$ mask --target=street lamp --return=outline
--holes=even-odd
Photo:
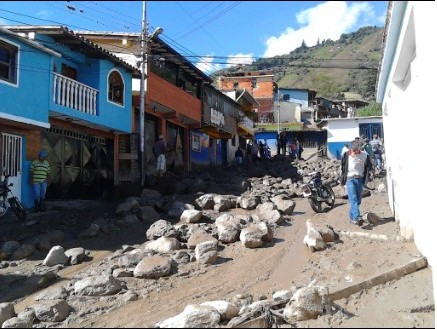
[[[149,42],[163,32],[163,28],[159,27],[150,35],[147,34],[146,9],[146,1],[143,1],[142,29],[141,38],[141,69],[140,92],[140,161],[141,183],[141,187],[144,187],[145,175],[144,165],[145,137],[145,95],[147,87],[147,73],[146,75],[148,55],[147,57]]]

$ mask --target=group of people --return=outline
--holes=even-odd
[[[259,142],[248,140],[247,139],[245,151],[240,145],[235,152],[235,159],[238,166],[242,166],[244,164],[247,166],[249,163],[258,161],[262,159],[271,159],[271,151],[266,139],[263,143],[260,139]]]
[[[360,208],[363,192],[363,188],[367,183],[370,178],[370,174],[374,167],[380,171],[384,168],[382,162],[384,151],[383,141],[379,138],[377,134],[374,134],[372,141],[371,141],[363,136],[355,138],[351,143],[350,148],[346,143],[342,150],[341,171],[341,184],[346,186],[350,208],[349,213],[350,223],[362,226],[364,222],[361,216],[359,206]]]
[[[295,139],[290,143],[288,142],[285,129],[279,133],[279,134],[277,138],[277,153],[279,154],[286,155],[288,150],[288,153],[292,160],[302,160],[302,156],[303,148],[300,143],[297,139]]]

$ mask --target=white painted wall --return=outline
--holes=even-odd
[[[430,41],[431,33],[437,32],[436,21],[436,2],[413,2],[393,1],[392,16],[387,36],[386,47],[378,83],[377,101],[383,103],[383,112],[388,188],[391,207],[400,226],[402,236],[413,238],[418,249],[426,256],[431,267],[434,268],[437,262],[436,216],[437,176],[435,158],[435,137],[436,107],[431,103],[435,93],[435,83],[436,65],[434,43]],[[437,271],[433,269],[434,302],[437,300]],[[414,150],[415,156],[410,156],[407,150]]]
[[[381,117],[357,117],[353,118],[338,118],[326,119],[327,123],[326,127],[327,131],[327,137],[328,149],[327,156],[332,159],[336,158],[335,154],[331,153],[329,148],[330,144],[339,143],[349,143],[357,137],[359,137],[359,124],[370,123],[382,123],[383,121]]]
[[[279,118],[281,123],[284,122],[300,122],[301,120],[301,105],[297,103],[285,101],[281,101],[283,102],[280,102],[279,112],[280,110]],[[275,104],[274,118],[274,122],[278,123],[278,103]]]

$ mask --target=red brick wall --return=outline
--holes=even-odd
[[[148,90],[149,91],[146,96],[147,103],[150,104],[150,99],[163,105],[189,117],[201,123],[202,108],[200,100],[181,89],[152,73],[149,73]]]

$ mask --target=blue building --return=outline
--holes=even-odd
[[[52,168],[51,180],[47,195],[47,199],[70,198],[88,198],[105,195],[110,192],[117,174],[117,161],[118,135],[132,133],[132,77],[140,75],[139,71],[115,56],[65,27],[59,26],[9,26],[0,28],[0,156],[4,170],[11,175],[10,181],[14,183],[14,192],[22,201],[26,207],[33,207],[32,191],[29,183],[29,169],[32,160],[36,158],[40,148],[48,152],[48,160]]]

